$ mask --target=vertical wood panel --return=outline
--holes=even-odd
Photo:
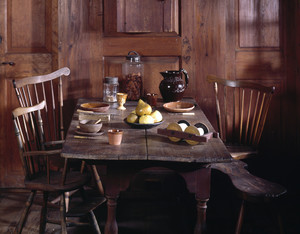
[[[199,62],[196,57],[197,51],[197,47],[196,34],[199,29],[197,28],[195,23],[196,11],[195,7],[196,1],[192,0],[187,1],[181,1],[182,5],[181,6],[181,29],[180,27],[181,33],[181,59],[180,68],[184,68],[188,73],[190,78],[189,80],[189,84],[183,95],[191,97],[196,97],[196,80],[198,79],[199,73],[195,70],[197,69],[196,64]],[[197,98],[199,95],[199,90],[197,93]]]
[[[102,79],[103,73],[102,64],[103,66],[102,57],[103,54],[102,49],[101,30],[99,30],[99,25],[103,23],[102,18],[102,14],[99,2],[80,1],[70,1],[60,0],[59,9],[59,67],[67,66],[70,68],[71,72],[69,81],[64,84],[64,94],[66,99],[73,100],[80,97],[102,97]],[[98,10],[92,12],[90,4],[94,4],[98,6]],[[91,24],[90,19],[100,22]]]
[[[206,76],[209,74],[223,75],[225,72],[225,57],[226,49],[225,51],[226,36],[225,29],[228,25],[226,22],[225,13],[226,6],[225,1],[211,0],[203,1],[196,1],[195,9],[196,15],[195,34],[193,35],[196,40],[195,43],[195,58],[196,65],[194,69],[195,78],[195,95],[199,104],[215,127],[216,127],[215,102],[213,94],[213,87],[206,80]]]
[[[279,32],[279,0],[239,0],[239,39],[240,47],[280,47]]]

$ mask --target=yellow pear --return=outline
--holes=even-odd
[[[127,116],[127,120],[126,118],[127,122],[132,123],[137,123],[139,118],[136,114],[132,113],[131,113]]]
[[[154,119],[155,124],[157,122],[163,121],[162,120],[163,118],[161,113],[157,110],[155,110],[155,111],[151,113],[151,115]]]
[[[148,104],[142,100],[140,99],[138,102],[138,104],[136,108],[136,114],[139,116],[146,115],[150,115],[152,112],[152,107]]]
[[[153,124],[154,122],[154,120],[152,116],[150,115],[144,115],[139,118],[139,123],[142,124]]]

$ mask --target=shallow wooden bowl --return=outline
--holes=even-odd
[[[195,107],[193,103],[178,101],[176,102],[169,102],[164,104],[163,106],[167,111],[172,112],[186,112],[191,111]]]
[[[110,105],[106,103],[98,102],[90,102],[88,103],[84,103],[80,105],[80,108],[84,110],[96,112],[106,112],[110,107]]]

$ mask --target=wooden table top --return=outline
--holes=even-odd
[[[111,120],[103,125],[102,130],[105,133],[96,139],[80,139],[74,138],[78,123],[78,111],[75,112],[67,134],[65,143],[62,152],[62,157],[89,160],[118,160],[127,161],[131,160],[148,161],[186,162],[189,163],[205,163],[228,162],[233,159],[220,138],[212,138],[207,142],[194,145],[189,145],[186,141],[174,142],[170,141],[168,137],[157,133],[157,128],[166,128],[172,122],[176,123],[180,120],[186,120],[192,125],[200,122],[203,123],[213,132],[214,130],[210,123],[201,109],[197,104],[192,111],[196,115],[185,115],[167,112],[163,107],[163,103],[158,103],[157,109],[162,113],[164,122],[160,125],[151,129],[134,129],[124,122],[129,113],[135,109],[137,102],[127,101],[125,105],[126,109],[125,111],[116,110],[117,104],[113,103],[107,113],[111,113]],[[122,129],[124,132],[121,146],[108,145],[108,139],[107,130],[113,128]],[[78,99],[78,108],[81,103],[92,101],[87,99]],[[194,102],[193,99],[186,99],[183,101]]]

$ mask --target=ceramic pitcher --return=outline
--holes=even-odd
[[[160,92],[163,98],[164,102],[178,101],[182,99],[183,97],[184,92],[188,86],[189,78],[187,71],[185,69],[181,69],[179,70],[172,70],[161,72],[160,73],[163,77],[164,78],[161,82],[159,86]],[[182,78],[182,73],[183,73],[185,77],[185,82]]]

